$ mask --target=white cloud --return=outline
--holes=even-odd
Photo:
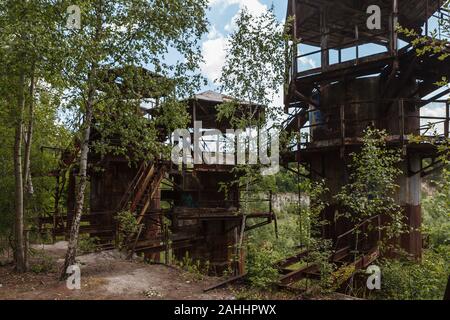
[[[221,35],[219,31],[218,31],[215,25],[213,25],[211,30],[209,31],[208,36],[207,35],[208,40],[212,40],[222,36]]]
[[[260,15],[260,14],[265,12],[268,8],[267,6],[263,4],[258,0],[210,0],[209,3],[211,7],[215,6],[219,6],[223,9],[233,5],[238,5],[239,9],[243,9],[245,7],[247,8],[249,12],[256,15]]]
[[[306,68],[307,69],[313,68],[317,68],[317,64],[316,63],[313,59],[306,57],[301,57],[299,60],[300,66],[302,66]]]
[[[268,10],[267,5],[261,3],[260,0],[210,0],[209,4],[212,7],[218,7],[223,10],[231,6],[238,6],[239,10],[233,17],[230,22],[225,25],[224,29],[228,32],[232,32],[236,26],[235,21],[239,14],[242,9],[246,8],[250,14],[255,15],[255,16],[260,15]]]
[[[446,108],[445,104],[443,103],[431,103],[421,109],[421,116],[424,117],[436,117],[445,118],[446,114],[445,108]],[[427,134],[432,134],[435,129],[439,135],[444,133],[444,123],[440,123],[435,125],[434,129],[430,130]],[[428,125],[430,123],[442,122],[444,120],[426,119],[421,119],[421,125],[424,126]]]
[[[204,63],[201,64],[201,70],[203,74],[207,77],[209,81],[214,82],[220,78],[222,69],[225,63],[226,55],[226,47],[227,39],[214,28],[210,32],[208,36],[208,40],[205,40],[202,45],[202,52],[204,60]]]
[[[220,78],[222,69],[225,63],[226,55],[226,49],[228,38],[228,36],[220,33],[214,24],[202,46],[202,50],[204,61],[201,66],[202,73],[212,82],[217,80]],[[246,8],[253,15],[260,15],[268,10],[267,5],[261,3],[260,0],[209,0],[209,6],[216,12],[221,12],[232,6],[237,6],[237,11],[230,21],[224,23],[223,29],[226,33],[230,33],[234,31],[236,26],[235,21],[242,9]]]
[[[273,100],[272,101],[271,107],[274,107],[279,108],[284,106],[284,87],[283,85],[279,87],[277,91],[272,93],[271,95]]]
[[[207,77],[209,81],[214,82],[220,78],[222,69],[225,63],[226,55],[227,36],[222,35],[217,29],[217,28],[214,24],[208,35],[206,40],[202,43],[202,50],[204,61],[201,66],[202,73]],[[245,8],[253,15],[259,15],[268,10],[268,7],[260,2],[260,0],[209,0],[209,4],[211,8],[214,8],[214,11],[223,11],[231,6],[237,6],[238,10],[231,20],[224,25],[224,31],[230,33],[234,30],[235,26],[234,22],[242,9]]]

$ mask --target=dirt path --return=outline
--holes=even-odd
[[[211,299],[215,300],[234,299],[233,294],[227,290],[218,290],[204,294],[203,289],[218,282],[218,279],[205,277],[200,280],[193,276],[177,269],[160,265],[150,265],[140,262],[131,262],[123,260],[118,252],[104,252],[91,254],[78,257],[81,267],[81,281],[82,289],[72,291],[67,289],[65,284],[57,281],[58,270],[62,263],[67,243],[62,242],[51,246],[42,246],[36,247],[31,264],[33,272],[22,275],[15,274],[10,265],[0,267],[0,299],[59,299],[104,300],[110,299],[125,300],[144,300],[148,299],[155,300],[167,299],[184,300],[198,300]]]

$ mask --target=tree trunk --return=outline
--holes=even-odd
[[[14,150],[14,163],[15,185],[15,255],[16,271],[22,273],[27,271],[25,252],[24,233],[24,201],[23,186],[22,163],[22,151],[23,129],[23,113],[25,101],[25,95],[24,91],[25,81],[25,75],[23,70],[20,75],[19,83],[19,87],[16,124]]]
[[[87,172],[90,136],[93,113],[94,103],[93,104],[95,90],[92,85],[88,96],[88,100],[86,104],[86,110],[84,122],[84,134],[81,149],[81,153],[79,169],[79,184],[77,192],[76,206],[70,232],[70,238],[63,268],[61,271],[60,280],[64,280],[68,277],[66,271],[70,266],[75,265],[79,235],[80,223],[84,205],[85,196],[85,192],[87,185]]]
[[[80,179],[78,188],[74,215],[71,227],[69,243],[63,267],[61,271],[60,280],[68,279],[67,270],[70,266],[75,265],[79,235],[80,223],[84,205],[85,196],[85,192],[87,185],[87,174],[89,147],[92,120],[93,116],[95,95],[96,94],[97,74],[98,63],[92,61],[88,75],[88,87],[84,123],[84,134],[81,146],[81,152],[79,170],[79,177]],[[101,43],[102,23],[102,0],[96,3],[99,7],[97,14],[97,21],[96,30],[94,38],[94,43]]]
[[[34,115],[35,91],[35,68],[33,64],[31,75],[30,90],[29,115],[28,124],[26,137],[24,165],[25,172],[24,173],[25,189],[28,195],[34,195],[34,190],[31,177],[31,150],[33,134]]]

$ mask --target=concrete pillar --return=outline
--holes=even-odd
[[[421,166],[421,157],[417,154],[409,154],[403,165],[404,174],[400,177],[399,182],[398,203],[404,211],[405,219],[405,223],[407,224],[409,233],[405,234],[401,237],[401,247],[407,252],[417,259],[420,259],[422,255],[422,236],[420,229],[422,224],[421,203],[421,176],[420,172]],[[412,174],[415,172],[419,172],[416,174]]]

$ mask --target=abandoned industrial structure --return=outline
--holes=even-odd
[[[153,261],[169,261],[172,255],[181,261],[187,254],[190,259],[207,262],[212,273],[219,274],[229,270],[243,270],[243,254],[236,246],[242,239],[246,231],[271,223],[275,218],[271,205],[270,192],[264,200],[264,212],[247,212],[244,217],[241,211],[242,201],[241,190],[238,184],[232,183],[237,179],[233,169],[236,165],[228,165],[229,162],[210,164],[189,164],[181,161],[177,165],[170,159],[159,159],[149,162],[143,162],[137,167],[130,166],[127,157],[113,155],[101,156],[92,151],[89,157],[90,167],[103,169],[98,171],[90,170],[90,185],[89,212],[82,216],[82,224],[80,232],[98,240],[104,250],[114,248],[118,239],[118,223],[115,218],[118,213],[128,211],[136,215],[138,224],[144,226],[133,238],[127,240],[131,253],[142,254]],[[231,127],[226,121],[217,121],[217,106],[233,98],[211,91],[194,96],[187,104],[191,122],[189,130],[193,134],[194,124],[200,121],[206,128],[221,130]],[[58,213],[40,218],[41,228],[51,224],[53,236],[67,236],[75,209],[77,174],[76,165],[70,171],[68,185],[67,214]],[[75,158],[75,154],[63,155],[62,168],[55,173],[58,182]],[[204,132],[200,147],[203,155],[216,153],[216,147],[211,147],[207,132]],[[240,108],[247,108],[252,114],[263,115],[265,107],[242,104]],[[161,144],[170,139],[170,134],[162,134]],[[231,185],[226,192],[220,188],[223,183]],[[143,116],[154,109],[140,109]],[[97,137],[94,131],[91,140]],[[235,157],[230,152],[226,157]],[[61,185],[58,190],[65,187]]]
[[[450,64],[438,59],[439,53],[429,52],[419,57],[409,38],[398,30],[399,25],[426,37],[424,44],[440,41],[431,35],[430,19],[449,16],[439,0],[415,0],[369,1],[289,0],[288,17],[294,17],[291,29],[292,37],[307,49],[299,53],[299,46],[294,46],[288,88],[285,98],[286,112],[291,116],[286,130],[294,132],[307,131],[307,138],[292,147],[292,152],[286,161],[302,163],[309,168],[312,179],[319,180],[324,179],[331,195],[336,195],[349,178],[347,169],[351,153],[361,148],[363,131],[369,126],[388,131],[388,145],[402,150],[405,159],[402,168],[404,173],[398,181],[399,189],[395,199],[402,208],[410,231],[399,240],[402,249],[419,259],[422,251],[421,220],[421,178],[439,167],[436,147],[429,143],[414,143],[409,140],[411,135],[426,136],[436,124],[445,124],[441,138],[449,138],[449,118],[448,89],[437,91],[437,82],[450,75]],[[360,258],[353,262],[357,268],[368,267],[378,256],[377,242],[381,235],[367,231],[370,224],[382,225],[384,217],[373,217],[357,227],[345,218],[336,218],[340,209],[331,198],[329,206],[323,214],[328,223],[323,232],[323,237],[333,240],[336,252],[331,260],[339,264],[349,258],[350,251],[354,250],[356,233],[359,229],[364,236],[359,238]],[[381,30],[369,30],[367,26],[367,7],[377,5],[381,10]],[[280,280],[284,285],[309,275],[314,276],[315,265],[297,271],[289,272]],[[421,108],[432,103],[445,106],[446,117],[421,117]],[[317,56],[321,66],[305,70],[300,67],[300,61]],[[424,165],[424,159],[430,159],[430,164]],[[297,260],[286,261],[285,266]],[[450,50],[444,46],[442,50]]]
[[[402,249],[419,259],[422,251],[421,220],[421,178],[439,167],[436,147],[428,143],[415,143],[409,140],[410,135],[426,136],[431,124],[423,125],[423,121],[444,124],[443,137],[449,138],[450,108],[445,97],[450,90],[438,91],[435,84],[446,75],[450,79],[450,65],[436,58],[437,53],[429,52],[419,57],[407,36],[398,31],[398,24],[429,37],[430,42],[439,40],[431,37],[428,22],[433,16],[450,15],[442,9],[440,0],[373,0],[367,1],[289,0],[287,16],[292,25],[288,26],[295,44],[291,48],[289,77],[285,92],[286,132],[307,133],[306,138],[293,144],[287,153],[282,155],[282,163],[287,167],[293,163],[304,165],[313,180],[325,180],[331,195],[335,195],[348,180],[348,166],[351,153],[361,148],[363,132],[369,126],[388,131],[388,145],[403,150],[404,160],[402,167],[404,174],[398,181],[400,187],[396,199],[403,208],[411,232],[399,239]],[[208,261],[217,275],[230,268],[243,273],[243,252],[236,249],[242,241],[245,231],[274,222],[276,218],[271,206],[271,195],[267,194],[267,210],[242,214],[242,190],[236,185],[226,193],[219,187],[236,179],[231,166],[226,164],[198,165],[175,165],[170,160],[160,159],[132,168],[125,158],[110,155],[101,159],[91,153],[90,161],[102,166],[103,171],[90,174],[90,211],[84,215],[81,232],[100,239],[105,249],[112,247],[116,238],[117,226],[114,217],[119,211],[130,210],[144,226],[130,243],[132,253],[142,253],[155,261],[172,252],[178,259],[188,254],[194,259]],[[335,252],[331,259],[336,263],[352,262],[358,268],[367,267],[379,254],[377,243],[382,235],[371,232],[359,239],[360,256],[354,261],[353,245],[356,232],[374,223],[379,225],[383,223],[383,217],[373,217],[368,221],[356,226],[347,219],[334,217],[341,209],[329,198],[330,204],[323,214],[329,223],[323,230],[323,237],[334,241]],[[231,127],[229,123],[218,121],[216,106],[233,98],[213,92],[205,92],[188,100],[188,112],[191,117],[191,132],[196,121],[202,121],[206,128],[223,130]],[[67,213],[55,212],[41,219],[41,225],[50,225],[54,236],[67,234],[74,209],[76,184],[76,170],[69,175]],[[298,262],[307,255],[307,250],[279,263],[281,285],[287,285],[304,278],[317,276],[317,266],[312,265],[293,271],[286,267]],[[367,30],[367,10],[370,5],[379,5],[382,13],[380,30]],[[421,117],[421,108],[432,103],[445,105],[446,117]],[[320,67],[303,70],[299,61],[319,57]],[[65,154],[62,163],[70,164],[77,155]],[[242,108],[261,108],[257,112],[264,113],[264,107],[242,103]],[[61,170],[54,174],[60,184],[63,174]],[[431,160],[429,165],[424,165],[425,158]],[[308,52],[302,52],[302,47],[308,47]],[[208,152],[206,142],[203,151]]]

